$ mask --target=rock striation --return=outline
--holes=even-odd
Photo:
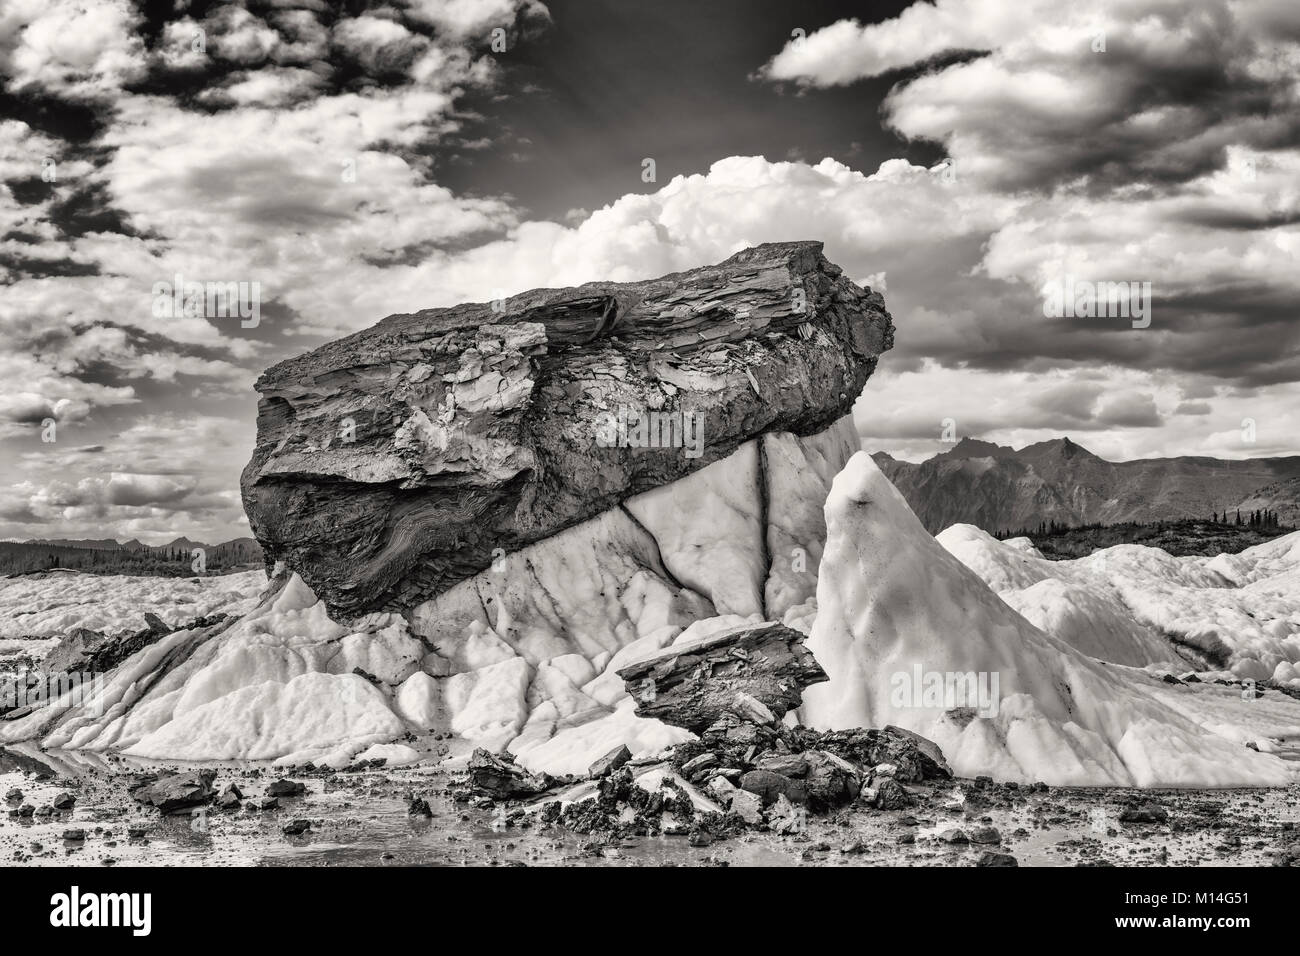
[[[823,256],[820,242],[790,242],[749,248],[716,265],[636,283],[593,282],[576,288],[534,290],[500,301],[389,316],[375,326],[275,366],[259,379],[258,443],[240,481],[245,508],[269,566],[277,562],[300,575],[339,621],[382,610],[406,611],[492,566],[495,560],[725,458],[749,440],[774,431],[806,436],[823,431],[848,412],[893,336],[891,319],[879,294],[860,288]]]
[[[804,687],[829,679],[804,643],[806,635],[774,621],[728,629],[696,642],[677,645],[618,671],[636,703],[636,715],[653,718],[700,733],[728,714],[738,712],[757,723],[772,723],[800,705]]]

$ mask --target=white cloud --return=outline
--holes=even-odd
[[[127,0],[8,0],[0,12],[0,72],[11,76],[13,90],[37,89],[77,99],[92,99],[106,96],[143,73],[145,66],[144,46],[137,29],[140,19]]]
[[[1262,0],[1257,5],[1218,0],[1171,3],[1166,0],[1105,0],[1082,5],[1068,0],[1030,0],[1012,5],[996,0],[942,0],[912,5],[898,17],[868,26],[845,20],[787,44],[760,72],[767,79],[818,87],[842,85],[962,50],[984,51],[981,56],[923,72],[893,89],[883,105],[888,122],[905,136],[942,142],[964,175],[998,186],[1044,188],[1102,182],[1181,182],[1216,169],[1229,146],[1268,148],[1297,144],[1300,121],[1295,77],[1300,59],[1300,17],[1290,0]]]

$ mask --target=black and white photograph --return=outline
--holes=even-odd
[[[158,938],[143,900],[109,893],[131,873],[165,891],[178,867],[211,887],[236,886],[231,872],[332,872],[310,892],[338,898],[388,869],[470,867],[539,893],[550,879],[505,870],[889,869],[916,889],[957,876],[976,893],[1065,886],[1066,871],[1109,870],[1086,915],[1117,937],[1163,926],[1244,942],[1270,913],[1245,887],[1300,858],[1300,3],[1272,0],[0,0],[0,858],[7,884],[52,887],[24,922]],[[972,868],[1053,869],[1040,875],[971,874]],[[155,898],[152,919],[193,916]]]

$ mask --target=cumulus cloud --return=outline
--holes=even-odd
[[[1120,184],[1143,180],[1158,184],[1182,183],[1222,167],[1227,148],[1273,149],[1300,145],[1300,115],[1295,77],[1300,56],[1300,12],[1290,0],[1169,2],[1165,0],[1107,0],[1086,4],[1049,0],[1009,4],[994,0],[942,0],[914,5],[893,19],[872,25],[845,20],[786,45],[762,70],[763,77],[817,87],[842,85],[966,50],[976,54],[901,82],[884,102],[885,119],[904,136],[941,142],[965,174],[1003,187]]]
[[[99,99],[110,95],[127,83],[140,77],[145,71],[144,45],[137,31],[139,16],[126,0],[9,0],[0,11],[0,72],[11,77],[11,87],[18,92],[33,90],[79,99]]]
[[[0,435],[17,450],[0,472],[25,494],[6,513],[37,516],[71,530],[77,520],[108,522],[125,533],[177,515],[202,527],[239,524],[238,465],[246,459],[250,425],[240,425],[243,445],[229,446],[213,432],[157,429],[159,407],[209,422],[203,411],[237,396],[251,419],[250,385],[262,367],[320,332],[368,323],[420,296],[418,264],[437,251],[502,233],[519,221],[509,202],[489,195],[463,198],[437,183],[428,147],[462,126],[458,102],[469,90],[489,88],[499,77],[489,50],[490,30],[502,26],[512,38],[546,20],[546,9],[530,0],[467,0],[379,8],[349,16],[316,4],[218,4],[169,17],[150,10],[150,26],[127,0],[14,0],[0,8],[0,75],[10,96],[54,99],[79,111],[65,139],[29,118],[0,121],[0,331],[5,337],[0,374],[23,387],[0,400]],[[179,275],[190,281],[257,283],[264,326],[252,330],[222,317],[163,315],[154,308],[154,287]],[[60,451],[72,441],[102,445],[112,464]],[[59,442],[40,444],[40,425],[49,417],[59,423]],[[134,425],[148,420],[155,432],[147,443],[134,440]],[[202,455],[175,454],[197,442]]]
[[[100,446],[78,446],[60,442],[38,445],[16,457],[16,477],[0,495],[0,517],[9,523],[8,536],[79,536],[89,529],[106,536],[168,539],[184,534],[210,540],[225,539],[245,526],[238,495],[237,473],[242,461],[235,451],[249,439],[247,423],[208,415],[147,414]],[[90,466],[95,470],[76,477]]]
[[[251,421],[211,413],[273,359],[400,312],[597,279],[634,280],[707,264],[757,242],[816,237],[856,281],[886,291],[899,336],[858,409],[867,440],[902,454],[935,452],[940,420],[956,418],[961,432],[1016,444],[1077,431],[1096,452],[1118,458],[1160,453],[1265,454],[1292,441],[1280,425],[1299,379],[1300,148],[1296,135],[1299,16],[1293,3],[1105,1],[1082,10],[1062,0],[940,0],[876,25],[844,20],[775,52],[762,75],[816,97],[818,89],[897,72],[882,115],[902,136],[938,141],[948,158],[933,169],[897,158],[859,170],[839,161],[730,156],[648,192],[625,195],[554,221],[530,221],[501,193],[459,194],[439,183],[430,145],[463,136],[465,91],[496,92],[502,74],[487,50],[497,26],[514,40],[548,21],[546,7],[528,0],[413,0],[334,17],[308,5],[217,5],[200,20],[176,16],[146,52],[130,7],[104,0],[67,4],[17,0],[0,14],[0,71],[17,90],[100,104],[84,140],[69,143],[17,120],[0,122],[1,330],[12,345],[0,359],[0,374],[24,389],[0,404],[0,434],[31,443],[34,423],[61,406],[68,446],[24,446],[9,475],[24,491],[0,507],[72,530],[78,520],[108,522],[123,533],[175,527],[233,527],[240,519],[236,475],[251,443]],[[1152,284],[1151,327],[1137,330],[1126,320],[1053,318],[1043,313],[1042,284],[1062,276]],[[179,273],[192,280],[259,282],[264,320],[256,331],[219,319],[155,316],[151,289]],[[97,50],[40,39],[85,9]],[[1242,446],[1242,418],[1258,421],[1258,443]],[[57,162],[58,181],[41,183],[43,158]]]

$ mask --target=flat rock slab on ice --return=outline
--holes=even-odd
[[[259,378],[258,444],[241,480],[244,505],[269,565],[279,560],[301,577],[339,621],[377,610],[406,610],[491,567],[495,560],[725,458],[745,442],[770,432],[816,434],[850,411],[882,352],[892,346],[893,326],[880,295],[857,286],[823,256],[818,242],[789,242],[747,249],[716,265],[636,283],[593,282],[577,288],[533,290],[505,300],[390,316],[371,328],[275,366]]]
[[[727,630],[697,642],[675,646],[658,655],[618,670],[636,704],[636,713],[700,733],[728,714],[739,714],[756,723],[770,723],[800,705],[804,687],[829,679],[804,643],[805,635],[776,622]]]

